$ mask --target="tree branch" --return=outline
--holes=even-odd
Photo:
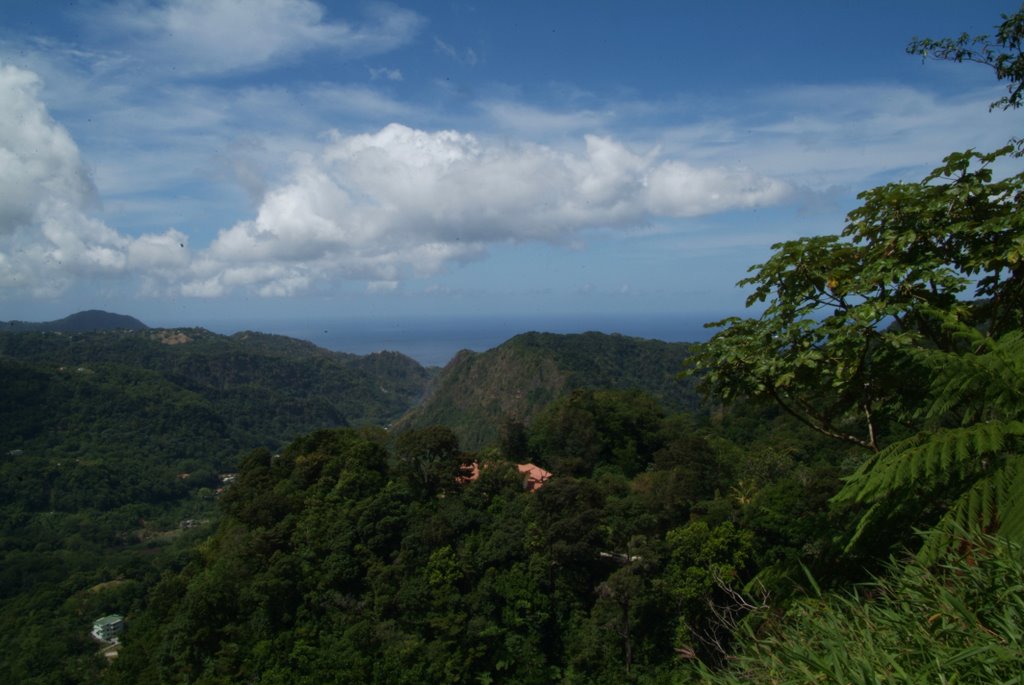
[[[811,415],[810,412],[803,414],[792,407],[781,397],[775,388],[771,387],[769,391],[775,401],[789,414],[808,427],[829,437],[854,444],[876,452],[878,451],[877,445],[851,434],[839,432],[833,429],[831,425]]]

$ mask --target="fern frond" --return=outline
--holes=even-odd
[[[865,532],[869,530],[874,523],[881,505],[876,503],[869,508],[860,518],[854,531],[850,538],[847,542],[844,551],[848,553],[854,548]]]
[[[998,532],[1005,537],[1018,542],[1024,540],[1024,462],[1024,456],[1015,455],[1009,459],[1002,470],[1001,487],[1001,495],[999,503],[999,525]]]
[[[923,424],[915,435],[891,444],[867,460],[846,482],[832,502],[862,502],[872,505],[859,521],[850,546],[880,520],[899,507],[903,493],[955,488],[960,492],[924,545],[922,554],[930,559],[957,539],[957,530],[997,532],[1016,539],[1024,539],[1024,468],[1019,466],[1024,442],[1024,331],[1013,331],[995,339],[948,318],[943,322],[963,346],[961,353],[919,348],[906,351],[919,365],[930,370],[928,400],[916,414]],[[887,504],[886,497],[897,498]]]
[[[985,354],[952,354],[932,349],[909,352],[917,362],[931,369],[933,374],[930,386],[930,400],[920,416],[927,420],[940,420],[958,408],[965,408],[965,419],[969,420],[974,411],[982,409],[989,415],[1010,415],[1024,403],[1024,333],[1015,330],[994,341],[982,338],[975,331],[972,348],[985,350]]]
[[[929,435],[920,433],[891,445],[885,449],[873,460],[847,479],[846,484],[834,499],[838,501],[873,501],[906,487],[945,483],[957,478],[980,472],[984,467],[982,456],[995,454],[1003,449],[1009,439],[1024,437],[1024,421],[990,421],[967,426],[940,429]]]
[[[1024,467],[1021,463],[1024,459],[1021,455],[1014,455],[990,476],[978,480],[956,500],[938,523],[928,534],[918,556],[924,563],[931,563],[951,547],[964,542],[972,542],[983,533],[994,532],[1017,542],[1024,541]]]

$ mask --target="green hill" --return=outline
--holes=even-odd
[[[691,345],[592,332],[577,334],[560,334],[529,332],[517,336],[497,347],[482,353],[463,350],[443,370],[432,384],[427,398],[396,423],[397,428],[414,428],[437,424],[449,426],[458,434],[464,447],[474,449],[496,442],[503,423],[510,419],[528,424],[548,402],[579,388],[641,390],[655,397],[669,410],[696,409],[698,403],[693,378],[681,382],[677,377]]]

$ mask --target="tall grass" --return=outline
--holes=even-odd
[[[1020,546],[998,538],[985,537],[928,567],[917,561],[891,562],[886,574],[852,593],[825,595],[802,600],[789,609],[778,624],[757,636],[747,634],[742,648],[726,670],[716,673],[701,671],[702,681],[720,684],[752,683],[782,685],[793,683],[878,684],[914,683],[1007,685],[1024,682],[1024,553]]]

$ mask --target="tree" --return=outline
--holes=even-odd
[[[967,396],[965,388],[973,386],[977,364],[1002,364],[1005,373],[1012,373],[1012,332],[1021,329],[1024,305],[1024,173],[994,180],[991,165],[1013,150],[1008,146],[994,153],[956,152],[922,182],[890,184],[861,193],[863,205],[851,213],[842,235],[806,238],[777,245],[775,254],[743,283],[757,286],[747,303],[769,302],[758,319],[733,319],[695,355],[695,369],[704,371],[705,389],[727,400],[741,396],[772,400],[809,426],[829,436],[865,447],[874,453],[839,499],[865,501],[873,505],[859,530],[886,510],[886,499],[910,486],[913,475],[927,472],[931,478],[912,483],[919,494],[929,484],[948,497],[952,507],[943,529],[954,521],[992,527],[1001,509],[1016,510],[1008,497],[1011,472],[998,470],[1005,457],[992,461],[993,453],[1012,446],[1004,438],[1015,434],[1015,424],[986,424],[988,442],[953,448],[939,444],[934,428],[956,421],[963,431],[991,420],[993,410],[1008,422],[1024,404],[1011,390],[995,385],[975,389],[1003,392],[1000,403],[986,412],[977,407],[982,395]],[[884,445],[885,428],[914,436],[910,441]],[[1006,354],[984,363],[978,359],[1002,345]],[[943,368],[962,372],[957,379],[938,374]],[[964,501],[959,495],[976,487],[979,493]],[[999,525],[1004,532],[1018,534],[1024,529]],[[963,410],[955,418],[949,410],[956,405]],[[979,496],[990,498],[979,510]]]
[[[1019,478],[1019,418],[1024,411],[1021,389],[1006,376],[1019,372],[1019,333],[1024,319],[1024,173],[996,179],[991,167],[1015,152],[1012,144],[991,153],[955,152],[919,183],[890,183],[859,194],[862,206],[850,213],[841,235],[804,238],[777,244],[773,256],[739,284],[755,286],[746,304],[767,303],[759,318],[730,318],[712,325],[726,326],[694,355],[691,373],[702,373],[705,390],[727,401],[741,396],[773,401],[805,424],[826,435],[873,451],[838,499],[872,503],[858,530],[862,531],[911,489],[919,495],[931,490],[948,504],[932,549],[949,543],[955,527],[997,529],[1012,536],[1024,535],[1024,506],[1014,498],[1024,484]],[[995,67],[998,78],[1010,81],[1011,94],[996,105],[1019,107],[1024,66],[1020,51],[1024,10],[1004,19],[993,45],[986,37],[912,42],[909,51],[957,61],[980,61]]]
[[[548,405],[532,424],[532,444],[553,471],[559,475],[588,475],[600,466],[616,467],[625,475],[632,476],[643,470],[661,445],[660,429],[664,414],[656,399],[638,390],[606,390],[578,389]]]
[[[1024,37],[1024,9],[1011,15],[1001,14],[1003,20],[993,38],[987,35],[971,36],[965,32],[956,38],[932,39],[914,39],[907,48],[907,53],[919,55],[924,59],[979,63],[990,67],[994,70],[998,80],[1007,81],[1009,94],[991,104],[991,110],[1000,107],[1004,109],[1019,108],[1024,97],[1024,53],[1021,48]]]
[[[441,426],[433,426],[427,428],[407,431],[398,437],[395,444],[395,454],[399,463],[399,469],[406,479],[412,492],[422,496],[432,496],[455,488],[459,478],[468,475],[467,460],[460,448],[457,436],[448,428]]]
[[[737,605],[738,589],[743,587],[753,563],[753,532],[737,529],[730,521],[712,528],[705,522],[698,520],[670,531],[666,536],[669,557],[663,580],[664,586],[679,612],[676,634],[677,648],[709,662],[720,662],[728,653],[733,630],[745,607]]]
[[[950,544],[963,544],[980,531],[997,532],[1009,538],[1024,539],[1024,420],[1024,331],[1013,331],[993,340],[970,328],[963,328],[960,333],[968,342],[968,351],[958,354],[926,349],[912,353],[932,372],[928,400],[920,412],[924,423],[920,431],[907,438],[893,443],[867,461],[852,475],[835,499],[870,503],[848,548],[865,532],[874,529],[887,514],[886,500],[894,495],[905,493],[936,492],[946,494],[950,502],[928,536],[919,556],[934,561]]]
[[[775,254],[739,284],[756,286],[746,305],[768,302],[760,318],[730,318],[712,325],[726,326],[693,356],[693,372],[704,372],[704,388],[727,401],[742,396],[772,400],[807,425],[825,434],[875,451],[879,450],[879,429],[889,421],[907,422],[920,399],[913,360],[906,350],[925,346],[954,352],[957,342],[943,322],[943,317],[981,328],[994,335],[1019,327],[1024,299],[1024,238],[1020,206],[1024,199],[1024,174],[994,181],[991,165],[1012,150],[1007,146],[994,153],[956,152],[921,182],[888,184],[859,194],[864,205],[850,213],[841,235],[803,238],[774,245]]]

